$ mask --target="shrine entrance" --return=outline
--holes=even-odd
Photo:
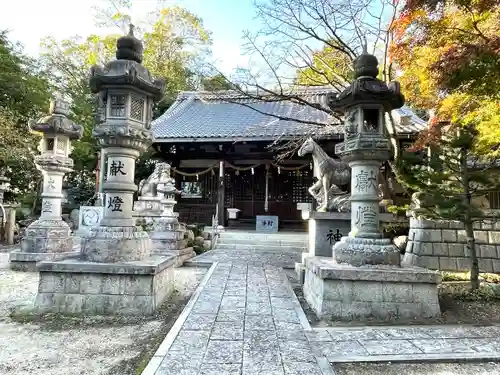
[[[313,184],[313,174],[309,163],[282,166],[269,162],[264,161],[260,164],[246,165],[242,164],[234,165],[229,162],[224,162],[224,225],[234,229],[255,229],[256,217],[261,215],[278,216],[281,230],[286,229],[306,229],[305,223],[301,217],[301,213],[297,208],[297,203],[311,203],[312,199],[307,190]],[[197,170],[193,168],[173,169],[173,174],[182,193],[176,208],[179,213],[179,219],[184,222],[209,224],[212,217],[215,213],[218,202],[219,176],[219,169],[215,163],[212,169]],[[227,215],[227,208],[235,208],[239,210],[239,219],[229,223]]]
[[[257,215],[265,215],[278,216],[280,220],[286,222],[301,221],[300,211],[297,210],[297,203],[310,203],[312,199],[307,190],[313,183],[312,172],[308,165],[302,166],[275,167],[269,164],[265,164],[252,170],[228,170],[225,175],[225,208],[236,208],[240,210],[239,216],[241,220],[255,219]]]

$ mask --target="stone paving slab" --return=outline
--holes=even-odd
[[[496,325],[483,327],[473,326],[463,326],[441,325],[439,326],[421,326],[381,327],[315,328],[305,334],[308,339],[313,344],[313,352],[317,355],[324,355],[331,363],[358,362],[378,362],[456,360],[500,360],[500,326]]]
[[[278,267],[236,263],[222,263],[214,262],[185,308],[148,365],[142,375],[297,375],[335,375],[330,363],[361,362],[398,362],[450,360],[500,360],[500,326],[477,327],[467,326],[335,327],[311,328],[284,270]]]
[[[214,262],[225,263],[240,264],[244,265],[249,264],[256,266],[260,266],[271,265],[288,269],[294,269],[296,263],[302,261],[302,252],[296,251],[291,252],[279,251],[253,250],[244,250],[240,249],[236,250],[228,249],[216,249],[204,253],[192,258],[184,264],[187,266],[210,267]]]
[[[311,328],[283,269],[271,266],[263,266],[214,263],[179,318],[142,374],[147,375],[213,375],[334,375],[333,371],[325,356],[316,356],[313,351],[313,343],[308,341],[304,333]]]

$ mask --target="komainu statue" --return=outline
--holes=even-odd
[[[160,181],[165,181],[170,179],[170,165],[167,163],[157,163],[153,172],[150,176],[146,179],[141,180],[139,184],[139,195],[143,197],[156,197],[158,194],[157,188]]]
[[[299,157],[308,154],[312,154],[314,175],[317,179],[316,183],[308,189],[309,192],[318,203],[317,211],[322,212],[339,211],[341,212],[350,210],[349,194],[341,190],[339,186],[349,184],[351,179],[351,171],[349,166],[341,161],[330,158],[325,152],[310,136],[303,144],[298,152]]]

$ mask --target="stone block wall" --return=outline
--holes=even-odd
[[[453,221],[436,221],[411,217],[410,226],[406,251],[402,263],[406,265],[418,266],[434,270],[453,271],[470,271],[470,259],[466,247],[466,235],[462,223]],[[474,233],[476,244],[476,251],[479,262],[480,272],[500,273],[500,221],[490,220],[474,222]]]
[[[418,317],[431,317],[440,315],[440,309],[438,299],[437,285],[441,280],[440,275],[428,270],[409,268],[352,267],[345,265],[335,265],[324,261],[324,258],[307,258],[304,285],[304,297],[319,317],[332,319],[353,320],[368,318],[376,318],[385,320],[394,318],[411,319]]]
[[[82,265],[88,268],[74,271],[57,269],[57,265],[51,270],[40,269],[39,285],[38,292],[35,302],[35,310],[39,313],[83,314],[88,315],[152,315],[157,309],[173,291],[174,275],[174,257],[170,257],[156,270],[152,272],[151,267],[136,267],[133,271],[130,264],[114,265],[109,265],[114,272],[95,272],[89,263]]]

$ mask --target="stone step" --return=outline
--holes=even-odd
[[[260,239],[256,238],[251,240],[248,239],[234,238],[221,237],[218,241],[219,244],[245,244],[258,245],[281,246],[300,246],[300,247],[308,245],[308,241],[304,239]]]
[[[225,244],[218,243],[215,250],[223,250],[221,249],[230,250],[242,250],[265,251],[288,252],[297,252],[301,253],[303,252],[307,252],[308,250],[306,246],[275,246],[271,245],[249,244],[233,244],[223,243]]]
[[[293,240],[298,240],[307,241],[308,237],[308,233],[263,233],[244,231],[238,232],[234,231],[229,232],[220,232],[220,239],[229,238],[233,238],[247,240],[282,240],[286,241]]]

